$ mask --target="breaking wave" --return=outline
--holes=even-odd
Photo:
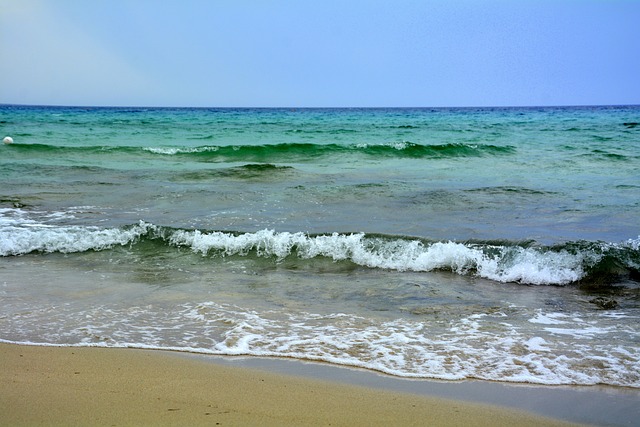
[[[640,270],[640,238],[617,243],[579,241],[550,246],[537,245],[533,242],[491,241],[456,242],[452,241],[433,241],[403,236],[376,235],[361,233],[337,233],[312,235],[301,232],[278,232],[267,229],[255,232],[232,232],[178,229],[142,222],[134,225],[112,228],[77,226],[52,226],[40,224],[6,224],[0,228],[0,256],[17,256],[32,253],[70,253],[107,250],[114,247],[128,245],[134,247],[142,241],[151,241],[157,244],[177,248],[186,248],[205,257],[227,257],[231,256],[271,258],[276,262],[294,258],[302,261],[322,257],[338,262],[349,262],[362,267],[414,272],[447,271],[462,275],[472,275],[496,281],[538,285],[564,285],[579,282],[595,281],[606,284],[608,275],[612,279],[626,276],[636,281]]]

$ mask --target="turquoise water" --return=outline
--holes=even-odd
[[[452,379],[472,378],[550,384],[607,384],[640,387],[639,273],[640,269],[640,125],[640,107],[405,109],[147,109],[0,106],[0,131],[15,141],[0,147],[0,297],[0,340],[47,345],[87,345],[165,348],[205,353],[286,356],[368,368],[400,376]]]

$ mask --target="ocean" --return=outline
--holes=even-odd
[[[1,105],[0,137],[11,136],[14,143],[0,145],[0,342],[42,345],[152,348],[220,355],[287,357],[363,368],[401,377],[453,380],[471,379],[538,384],[601,384],[639,388],[640,380],[640,106],[510,108],[287,109],[96,108]]]

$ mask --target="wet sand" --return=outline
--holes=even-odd
[[[259,369],[227,366],[165,352],[145,350],[22,346],[0,343],[0,424],[7,425],[287,425],[438,425],[445,426],[464,425],[558,426],[570,424],[516,410],[452,400],[391,391],[270,372]]]
[[[273,358],[242,356],[211,356],[188,353],[175,353],[186,357],[195,358],[212,363],[256,369],[372,388],[453,400],[457,400],[503,407],[529,412],[541,416],[582,424],[604,426],[637,426],[640,418],[640,389],[600,385],[581,386],[559,385],[543,385],[476,380],[450,381],[427,379],[413,379],[396,377],[369,370],[318,362],[305,361],[289,358]]]

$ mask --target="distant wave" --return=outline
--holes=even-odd
[[[497,281],[539,285],[564,285],[573,283],[606,284],[609,278],[624,275],[638,282],[640,277],[640,238],[620,243],[588,242],[571,242],[554,246],[540,246],[530,242],[494,241],[455,242],[451,241],[430,241],[416,238],[358,233],[346,234],[339,233],[311,235],[300,232],[277,232],[270,230],[245,233],[178,229],[141,222],[135,225],[117,228],[107,228],[72,226],[46,226],[37,224],[17,225],[11,222],[0,229],[0,256],[15,256],[34,252],[47,253],[71,253],[106,250],[121,245],[134,246],[144,240],[171,247],[183,247],[207,257],[250,256],[272,258],[277,262],[291,257],[302,261],[323,256],[337,262],[349,262],[359,266],[400,271],[449,271],[463,275],[473,275]]]
[[[35,143],[29,144],[21,144],[17,143],[10,146],[11,150],[32,155],[44,154],[49,156],[54,155],[85,154],[99,154],[118,153],[116,152],[134,154],[139,153],[143,150],[137,147],[123,146],[73,146],[46,144]]]
[[[174,156],[197,161],[223,162],[228,161],[266,162],[299,161],[311,160],[324,157],[351,155],[385,158],[446,158],[508,155],[516,152],[515,147],[486,144],[475,144],[457,143],[424,145],[406,141],[379,144],[360,143],[347,145],[333,144],[289,143],[258,145],[230,145],[222,146],[210,145],[193,147],[181,146],[149,147],[117,146],[85,146],[81,147],[40,144],[13,144],[11,149],[31,155],[44,154],[49,155],[93,154],[97,155],[124,154],[133,156],[152,155]]]
[[[270,145],[242,146],[206,146],[191,148],[146,148],[149,152],[166,155],[200,158],[215,161],[235,160],[240,161],[268,161],[266,162],[289,160],[314,159],[320,157],[339,155],[363,155],[375,157],[421,158],[473,157],[509,154],[515,152],[515,148],[480,144],[457,144],[423,145],[410,142],[396,142],[385,144],[363,144],[347,145],[331,144],[287,143]]]

